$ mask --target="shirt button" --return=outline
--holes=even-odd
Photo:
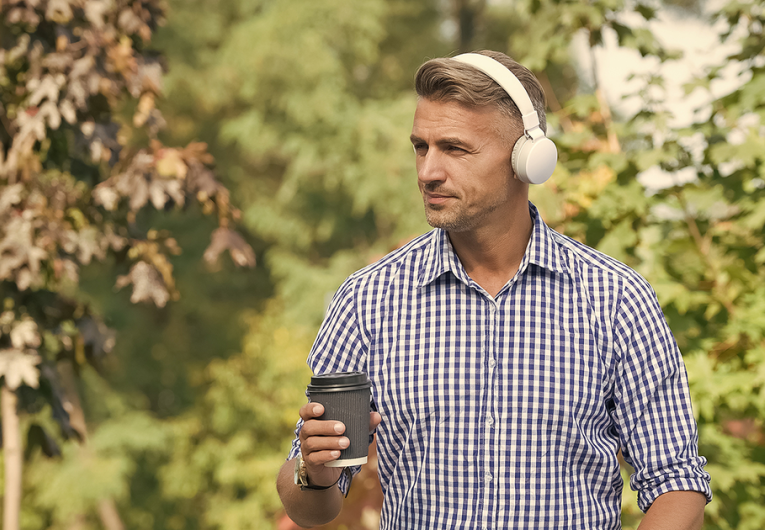
[[[488,483],[492,481],[493,479],[493,477],[491,473],[486,473],[485,476],[485,482]]]
[[[487,422],[486,422],[489,427],[492,427],[494,425],[494,421],[492,417],[488,417]]]
[[[493,358],[489,360],[489,364],[490,368],[494,368],[496,366],[496,362]]]

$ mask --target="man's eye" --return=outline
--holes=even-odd
[[[447,150],[453,152],[464,152],[464,149],[461,148],[457,146],[451,146],[447,147]]]
[[[423,144],[413,144],[413,149],[416,154],[423,154],[427,152],[427,145]]]

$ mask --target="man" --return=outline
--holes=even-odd
[[[549,229],[528,200],[528,183],[547,179],[555,164],[545,143],[544,93],[530,71],[498,52],[425,62],[416,75],[418,99],[411,138],[427,220],[436,229],[350,276],[337,292],[307,361],[315,373],[363,371],[369,374],[376,411],[370,415],[370,429],[377,429],[379,478],[385,495],[380,527],[384,529],[455,528],[620,529],[621,481],[617,450],[636,470],[630,481],[646,514],[640,529],[700,529],[704,505],[711,497],[705,459],[698,456],[696,432],[682,359],[651,288],[644,279],[623,264]],[[312,526],[332,520],[340,510],[351,475],[326,466],[348,443],[342,423],[316,420],[324,409],[312,402],[301,408],[296,440],[277,482],[286,511],[297,524]],[[516,75],[501,87],[495,80],[507,74],[497,62]],[[302,489],[293,479],[297,456],[303,482]],[[523,89],[509,86],[516,77]],[[540,159],[528,150],[542,151]]]

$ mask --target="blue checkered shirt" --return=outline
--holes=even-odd
[[[349,277],[335,295],[307,362],[314,373],[366,371],[371,379],[373,400],[383,419],[377,430],[379,475],[384,495],[380,529],[619,529],[622,482],[617,451],[636,469],[630,481],[643,511],[661,494],[675,490],[695,490],[712,499],[704,460],[697,452],[697,435],[683,360],[650,285],[632,269],[547,227],[533,205],[529,205],[535,227],[518,272],[494,298],[468,277],[443,230],[435,229]],[[296,456],[300,444],[296,438],[289,458]]]

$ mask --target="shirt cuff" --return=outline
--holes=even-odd
[[[701,472],[707,476],[697,477],[668,477],[660,482],[656,480],[653,481],[652,487],[640,489],[638,496],[638,507],[645,513],[659,496],[665,493],[676,491],[695,491],[705,495],[707,504],[712,500],[712,493],[709,482],[709,475],[705,472]]]

